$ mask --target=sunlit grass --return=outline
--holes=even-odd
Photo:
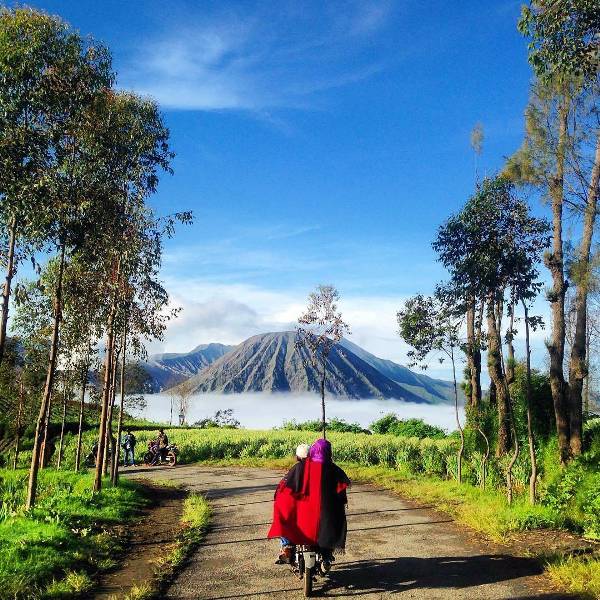
[[[0,591],[4,598],[36,598],[40,597],[63,598],[79,594],[89,586],[88,572],[102,570],[114,565],[114,558],[119,548],[119,541],[106,529],[111,525],[128,520],[143,503],[143,498],[136,484],[125,481],[117,488],[106,487],[101,493],[92,494],[92,475],[44,470],[40,472],[38,499],[34,510],[26,513],[23,508],[28,472],[0,470],[0,500],[10,509],[3,512],[0,522]]]
[[[552,579],[557,583],[572,592],[585,595],[591,598],[600,598],[600,558],[594,558],[571,557],[548,564],[547,571]]]

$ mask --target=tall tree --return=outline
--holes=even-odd
[[[462,461],[465,444],[464,432],[459,417],[459,409],[456,370],[456,354],[460,349],[459,331],[462,324],[462,306],[458,308],[448,301],[448,294],[439,289],[435,296],[429,297],[418,295],[406,301],[403,308],[397,313],[400,336],[413,348],[408,354],[414,365],[420,364],[426,369],[425,359],[433,352],[442,353],[451,361],[453,376],[456,424],[459,432],[461,441],[457,457],[457,482],[462,483]]]
[[[507,162],[504,173],[514,182],[530,184],[537,188],[550,203],[552,216],[552,248],[544,255],[544,262],[552,277],[552,286],[547,295],[551,308],[551,334],[546,346],[550,356],[550,376],[559,448],[560,463],[567,463],[570,454],[569,441],[570,437],[568,399],[568,389],[564,374],[565,344],[566,327],[565,320],[565,301],[568,285],[565,272],[563,221],[567,200],[565,190],[568,174],[568,157],[573,146],[573,132],[570,126],[574,99],[577,94],[577,85],[572,79],[556,78],[548,80],[540,79],[534,85],[530,102],[525,114],[526,136],[522,146]]]
[[[59,83],[62,87],[60,94],[62,100],[63,120],[60,127],[53,132],[52,143],[52,161],[45,174],[45,188],[49,210],[49,240],[56,249],[59,263],[53,302],[54,323],[48,362],[48,371],[35,434],[26,505],[28,510],[35,504],[40,445],[45,433],[44,417],[47,412],[53,388],[59,345],[60,326],[62,321],[63,301],[63,280],[65,268],[70,256],[86,246],[95,246],[94,234],[99,232],[98,223],[106,213],[111,214],[111,208],[102,192],[106,183],[100,179],[102,173],[98,166],[97,153],[93,143],[98,113],[96,106],[112,83],[113,77],[109,55],[103,47],[72,34],[77,51],[77,59]]]
[[[475,195],[471,197],[462,210],[441,226],[433,245],[442,263],[449,271],[451,276],[450,287],[456,296],[465,301],[472,297],[480,298],[486,302],[488,370],[495,389],[498,418],[498,432],[497,455],[507,454],[511,445],[511,411],[510,398],[502,352],[501,324],[506,291],[510,289],[512,297],[508,302],[514,304],[527,289],[538,290],[539,286],[535,280],[536,272],[533,266],[539,260],[542,250],[548,242],[546,221],[531,216],[527,204],[515,196],[514,187],[506,178],[485,179]]]
[[[560,98],[557,116],[558,132],[555,155],[555,167],[550,171],[554,176],[548,187],[552,201],[554,228],[553,252],[547,263],[552,274],[554,285],[550,299],[553,311],[553,334],[550,346],[552,387],[554,400],[561,462],[565,463],[570,456],[581,454],[582,448],[582,399],[583,381],[587,375],[586,352],[586,326],[588,283],[590,268],[590,256],[597,202],[600,167],[600,129],[597,122],[598,106],[598,78],[600,62],[600,11],[596,0],[535,0],[523,7],[519,27],[520,31],[529,38],[529,60],[542,85],[558,90]],[[583,228],[577,258],[575,305],[576,323],[569,364],[569,386],[567,390],[562,371],[565,334],[564,293],[566,289],[562,251],[562,207],[565,202],[565,181],[569,176],[569,170],[574,171],[575,183],[587,179],[587,193],[577,209],[583,212]],[[581,125],[581,99],[591,94],[595,123]],[[583,147],[583,155],[591,149],[593,155],[589,178],[582,176],[580,166]],[[578,143],[577,131],[569,132],[569,119],[573,129],[583,131]]]
[[[307,307],[298,319],[298,326],[296,330],[296,347],[301,352],[307,352],[311,365],[318,371],[321,399],[322,437],[326,438],[326,412],[325,397],[327,366],[327,360],[333,345],[339,342],[345,335],[351,333],[348,324],[343,321],[342,314],[338,309],[339,293],[333,285],[319,285],[316,290],[309,295]]]

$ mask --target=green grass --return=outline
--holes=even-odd
[[[587,557],[569,557],[551,562],[547,567],[547,571],[550,576],[557,584],[574,593],[578,593],[590,598],[600,598],[600,559]]]
[[[166,557],[159,559],[153,579],[133,588],[130,591],[125,600],[148,600],[160,598],[168,584],[174,577],[194,550],[201,542],[207,530],[211,516],[211,508],[203,495],[192,493],[185,498],[181,520],[183,527],[172,549]]]
[[[553,509],[539,504],[534,506],[530,505],[527,499],[520,496],[510,506],[501,491],[492,489],[484,490],[469,484],[460,484],[453,480],[443,480],[424,476],[416,477],[410,474],[379,467],[366,467],[354,465],[343,465],[350,478],[371,483],[393,491],[407,498],[433,505],[451,515],[456,521],[483,533],[493,539],[500,541],[512,532],[548,527],[560,527],[565,523],[562,515]]]
[[[111,526],[128,520],[144,502],[140,488],[133,483],[124,481],[117,489],[108,487],[98,494],[91,494],[93,475],[45,470],[40,473],[38,498],[35,508],[28,513],[23,510],[28,473],[24,470],[14,471],[0,470],[0,499],[4,508],[0,517],[0,597],[13,598],[66,598],[81,592],[90,585],[89,574],[112,566],[119,549],[119,539],[111,532]]]

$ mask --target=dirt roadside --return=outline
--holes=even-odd
[[[130,535],[120,565],[100,578],[93,600],[108,600],[124,597],[132,588],[151,581],[155,572],[157,558],[167,555],[175,542],[181,527],[181,518],[186,491],[180,488],[155,484],[145,479],[139,482],[144,484],[150,503],[143,510],[135,525],[129,528]]]
[[[506,546],[496,545],[479,538],[456,524],[447,516],[371,486],[357,484],[350,491],[348,515],[349,530],[347,553],[338,558],[329,580],[318,580],[316,594],[323,597],[364,596],[368,598],[384,598],[394,595],[417,599],[533,599],[554,600],[573,598],[554,589],[536,559],[512,554]],[[286,567],[273,565],[278,548],[277,542],[265,539],[270,522],[274,487],[281,476],[281,472],[265,469],[187,465],[173,470],[138,470],[127,475],[133,478],[167,480],[206,495],[213,509],[211,527],[203,545],[191,558],[164,595],[171,600],[195,599],[212,600],[273,596],[289,599],[302,598],[300,583]]]

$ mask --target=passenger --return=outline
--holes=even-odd
[[[334,549],[345,549],[347,526],[345,508],[347,501],[347,489],[351,482],[342,469],[333,463],[331,443],[324,439],[319,439],[311,446],[308,458],[297,463],[280,483],[275,496],[273,524],[268,534],[269,538],[284,538],[293,545],[318,546],[323,555],[325,562],[332,562]]]
[[[275,492],[275,501],[280,492],[287,486],[289,481],[302,477],[301,473],[302,465],[308,456],[310,445],[302,443],[296,449],[295,456],[297,462],[288,472],[280,482]],[[280,539],[281,547],[281,551],[275,564],[289,564],[292,558],[294,549],[294,544],[287,538],[283,536]]]

